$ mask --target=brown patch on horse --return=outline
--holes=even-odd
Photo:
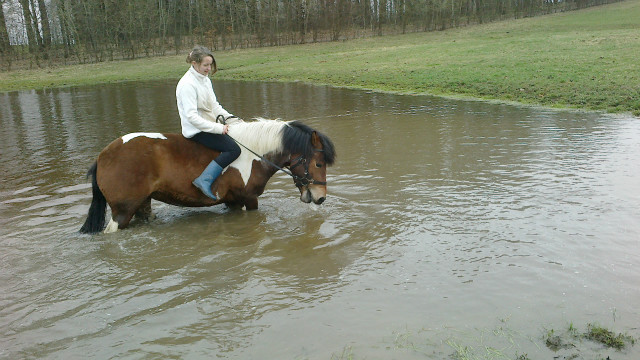
[[[216,204],[202,193],[190,183],[218,153],[176,134],[166,134],[167,140],[161,140],[140,136],[123,143],[121,138],[115,140],[100,153],[97,160],[98,167],[97,182],[112,211],[113,218],[121,228],[125,228],[139,208],[147,205],[151,198],[178,206],[208,206]]]

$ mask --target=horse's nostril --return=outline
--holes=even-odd
[[[325,197],[320,197],[322,198],[317,199],[316,204],[318,204],[318,205],[323,203],[325,201]]]

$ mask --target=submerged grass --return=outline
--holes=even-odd
[[[597,324],[587,324],[587,331],[581,334],[571,323],[566,331],[561,331],[557,332],[553,329],[547,331],[544,337],[546,346],[553,351],[576,348],[578,343],[583,339],[589,340],[603,345],[608,348],[612,348],[618,350],[623,350],[628,345],[634,346],[636,339],[629,335],[620,333],[616,334],[610,330]]]
[[[490,99],[548,106],[640,114],[640,63],[636,58],[640,51],[640,0],[629,1],[573,12],[473,26],[437,32],[367,38],[342,42],[322,43],[217,52],[217,62],[221,69],[215,78],[266,81],[298,81],[344,87],[413,94],[429,94],[468,98]],[[179,79],[186,67],[184,55],[37,70],[0,73],[0,91],[156,79]]]
[[[635,345],[636,338],[627,334],[617,334],[611,330],[593,323],[586,325],[586,333],[571,323],[566,328],[546,330],[533,336],[513,329],[507,319],[501,319],[491,328],[456,329],[448,327],[413,329],[405,328],[392,332],[392,335],[383,341],[383,345],[377,344],[373,346],[377,358],[413,358],[464,360],[527,360],[540,358],[569,359],[580,359],[631,358],[637,353],[627,347]],[[352,346],[348,345],[330,356],[332,360],[364,359],[368,357],[353,350]],[[527,352],[534,352],[531,357]],[[448,350],[441,347],[445,344]]]
[[[624,349],[626,347],[627,343],[631,344],[635,344],[635,339],[628,335],[619,333],[617,335],[613,332],[607,329],[596,324],[588,324],[588,329],[584,336],[585,338],[602,344],[608,347],[620,350]]]

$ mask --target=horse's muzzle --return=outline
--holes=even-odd
[[[312,202],[318,205],[322,204],[326,198],[326,190],[322,191],[319,189],[314,189],[306,187],[301,188],[301,193],[300,200],[305,203],[310,203]]]

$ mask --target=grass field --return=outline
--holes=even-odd
[[[344,87],[412,94],[427,94],[496,100],[554,107],[640,114],[640,6],[640,0],[629,0],[619,3],[572,12],[474,26],[446,31],[366,38],[341,42],[321,43],[276,47],[222,51],[215,53],[220,70],[214,78],[265,81],[298,81]],[[158,79],[178,79],[187,68],[183,55],[24,71],[0,72],[0,91]]]

